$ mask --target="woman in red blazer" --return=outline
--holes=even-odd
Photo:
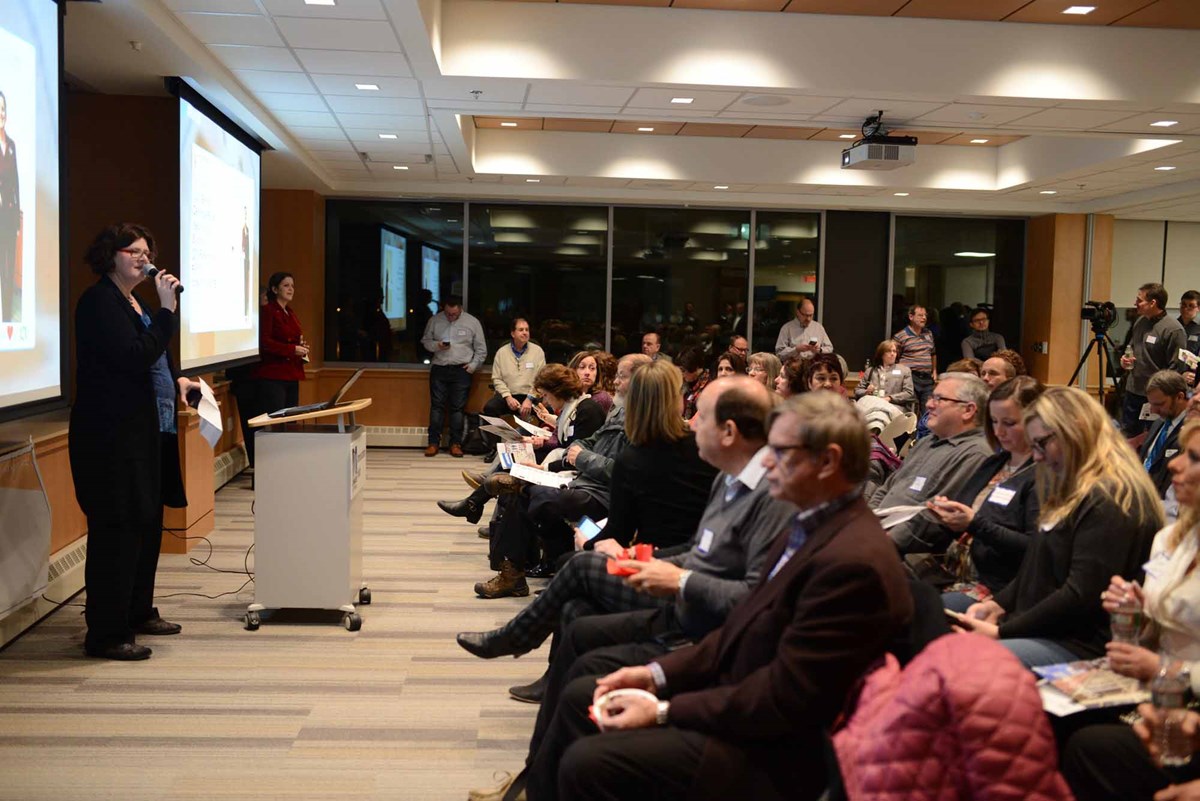
[[[260,412],[268,412],[299,404],[298,382],[304,378],[303,366],[310,350],[305,346],[300,321],[289,307],[295,292],[294,276],[287,272],[276,272],[270,276],[267,289],[267,302],[260,310],[260,361],[252,376],[259,381]]]

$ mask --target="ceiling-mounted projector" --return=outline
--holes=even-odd
[[[862,128],[863,138],[842,151],[841,168],[846,169],[873,170],[888,170],[900,168],[915,163],[917,138],[909,136],[890,136],[881,121],[883,113],[881,110],[877,115],[869,117],[864,121]]]

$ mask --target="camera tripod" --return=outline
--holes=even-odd
[[[1106,380],[1114,362],[1113,353],[1117,347],[1107,333],[1107,329],[1093,325],[1092,330],[1093,336],[1069,380],[1067,385],[1073,385],[1087,362],[1090,355],[1094,349],[1098,358],[1100,369],[1097,392],[1101,406],[1104,406],[1104,393]]]

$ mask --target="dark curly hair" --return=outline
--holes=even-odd
[[[801,372],[800,379],[803,389],[799,391],[809,391],[812,377],[821,367],[838,375],[839,383],[844,383],[845,375],[840,361],[834,353],[818,353],[805,360]]]
[[[583,386],[574,369],[561,364],[552,363],[546,365],[538,371],[534,381],[534,390],[538,395],[548,391],[563,401],[573,400],[583,394]]]
[[[728,361],[735,374],[742,374],[746,373],[747,361],[745,357],[738,353],[733,351],[726,351],[719,356],[716,361],[716,367],[723,360]],[[714,368],[714,375],[716,371]]]
[[[803,380],[804,360],[799,353],[793,353],[782,362],[780,373],[784,375],[790,392],[794,395],[807,391],[807,383]]]
[[[150,252],[150,261],[154,260],[157,254],[155,240],[151,232],[143,226],[135,223],[118,223],[107,227],[98,234],[86,250],[84,260],[95,275],[106,275],[115,268],[115,256],[118,251],[129,246],[140,239],[144,239]]]

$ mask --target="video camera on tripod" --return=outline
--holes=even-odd
[[[1099,361],[1100,377],[1097,383],[1098,396],[1102,406],[1104,402],[1105,381],[1110,375],[1114,362],[1113,352],[1117,348],[1108,335],[1108,330],[1117,320],[1117,308],[1112,301],[1095,301],[1089,300],[1083,304],[1080,314],[1081,320],[1089,322],[1093,337],[1067,384],[1074,384],[1086,364],[1090,354],[1095,350]],[[1115,387],[1119,396],[1122,391],[1120,384],[1116,382]]]
[[[1089,322],[1094,333],[1101,334],[1105,333],[1117,321],[1117,308],[1112,301],[1088,301],[1083,304],[1080,314],[1081,319]]]

